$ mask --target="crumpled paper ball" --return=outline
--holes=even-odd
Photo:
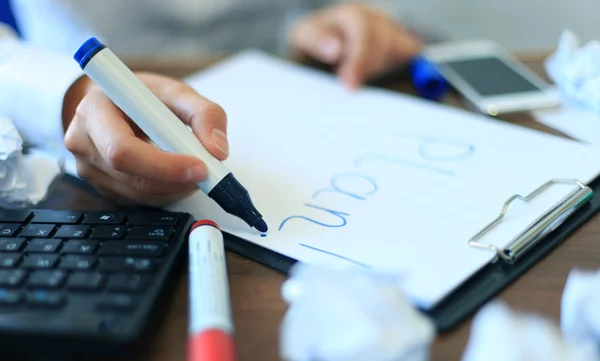
[[[470,337],[461,361],[599,361],[595,344],[590,342],[575,342],[565,339],[558,325],[539,315],[513,311],[506,305],[500,301],[493,301],[481,308],[474,318],[471,328]]]
[[[556,51],[545,61],[545,68],[549,76],[556,84],[557,88],[568,101],[578,106],[594,112],[600,112],[600,41],[590,41],[582,47],[576,35],[571,30],[565,30],[561,35]]]
[[[26,154],[23,153],[23,140],[13,122],[9,119],[0,117],[0,207],[7,208],[20,208],[34,206],[46,197],[48,188],[53,181],[61,174],[62,170],[61,162],[51,155],[39,150],[32,150]]]
[[[290,277],[282,287],[282,294],[289,307],[281,325],[280,344],[281,355],[284,360],[297,361],[317,360],[322,361],[423,361],[428,359],[430,343],[434,340],[436,332],[432,321],[422,314],[409,302],[400,289],[400,277],[355,269],[332,269],[327,267],[297,263],[290,272]]]
[[[561,328],[566,338],[577,341],[582,340],[588,340],[600,345],[600,270],[592,270],[573,269],[569,274],[566,282],[561,301]]]
[[[11,121],[6,118],[0,118],[0,198],[4,198],[15,189],[22,189],[26,186],[25,181],[25,170],[23,166],[23,160],[22,153],[23,141],[19,133]]]

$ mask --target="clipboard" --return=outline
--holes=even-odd
[[[503,205],[499,205],[499,215],[465,242],[467,246],[482,249],[497,254],[491,261],[445,297],[429,310],[419,310],[432,319],[439,334],[450,331],[474,314],[477,310],[507,287],[562,243],[570,235],[587,221],[600,211],[600,199],[592,196],[600,190],[600,176],[588,185],[574,179],[558,179],[550,180],[527,195],[516,194],[507,199]],[[548,188],[556,184],[573,184],[576,189],[548,210],[520,233],[504,249],[481,242],[481,238],[494,227],[501,223],[504,216],[512,204],[517,201],[528,202]],[[229,234],[225,234],[225,248],[232,252],[281,272],[287,275],[290,269],[297,261],[291,258]]]

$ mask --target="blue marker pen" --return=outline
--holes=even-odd
[[[446,94],[450,87],[448,83],[432,63],[422,56],[417,56],[409,63],[409,69],[413,85],[419,95],[427,99],[438,101]]]
[[[87,76],[100,86],[109,98],[143,130],[161,149],[179,154],[185,154],[197,157],[205,163],[208,169],[208,175],[206,179],[198,184],[199,188],[217,203],[227,212],[242,219],[250,226],[262,232],[266,232],[268,228],[266,223],[255,207],[247,191],[235,178],[228,168],[205,149],[201,143],[175,114],[151,92],[125,64],[117,58],[115,54],[95,38],[89,38],[75,54],[74,58]]]

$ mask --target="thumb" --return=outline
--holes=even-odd
[[[292,31],[291,36],[291,46],[295,51],[313,58],[327,64],[334,64],[338,62],[342,54],[342,40],[339,35],[325,24],[315,21],[304,21],[296,26]]]

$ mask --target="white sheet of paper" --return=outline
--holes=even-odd
[[[557,109],[550,109],[537,111],[533,113],[534,118],[540,123],[555,129],[567,135],[584,143],[598,145],[600,144],[600,114],[591,111],[578,106],[572,105],[568,103]]]
[[[218,222],[224,231],[304,262],[336,264],[396,271],[404,275],[404,292],[419,307],[429,308],[490,260],[495,254],[468,246],[467,240],[498,215],[506,199],[516,193],[525,195],[552,178],[575,178],[587,183],[599,173],[600,150],[453,108],[374,88],[366,88],[356,92],[348,91],[332,76],[249,50],[186,80],[200,93],[219,104],[227,111],[230,157],[225,163],[248,190],[271,229],[263,236],[238,219],[227,214],[202,192],[172,206],[171,210],[191,212],[196,219],[209,218]],[[511,206],[507,220],[482,240],[501,247],[574,188],[570,186],[554,186],[530,204]]]

